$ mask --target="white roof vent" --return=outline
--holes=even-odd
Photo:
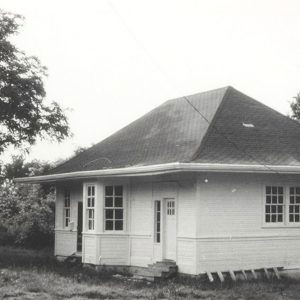
[[[251,123],[242,123],[243,126],[247,128],[254,128],[255,126]]]

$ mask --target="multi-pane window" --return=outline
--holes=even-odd
[[[119,185],[114,185],[116,186],[110,185],[112,186],[105,186],[105,206],[104,210],[105,220],[105,230],[109,230],[110,231],[114,230],[119,231],[123,230],[124,224],[124,211],[123,186]]]
[[[161,201],[157,200],[155,202],[155,235],[154,239],[156,243],[160,243],[161,237]]]
[[[290,187],[289,200],[289,222],[294,223],[299,223],[300,221],[300,187]]]
[[[175,201],[173,200],[167,200],[167,215],[175,215]]]
[[[69,190],[65,190],[64,195],[64,227],[68,227],[70,222],[70,192]]]
[[[265,209],[265,222],[268,223],[282,223],[283,221],[284,209],[284,190],[282,186],[266,186],[266,190]]]
[[[87,223],[87,229],[90,230],[94,230],[95,222],[95,185],[88,185],[87,188],[86,205]]]

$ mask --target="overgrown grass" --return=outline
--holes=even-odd
[[[300,282],[289,280],[274,280],[270,282],[261,280],[257,281],[233,283],[229,280],[223,284],[218,283],[212,284],[196,278],[176,278],[164,282],[158,283],[135,282],[125,277],[115,278],[112,273],[106,272],[98,273],[91,269],[84,268],[79,264],[70,264],[58,262],[48,250],[40,251],[0,247],[0,299],[271,299],[300,299]]]

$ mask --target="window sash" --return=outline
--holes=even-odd
[[[289,189],[288,206],[288,222],[292,224],[300,224],[300,187],[295,186],[291,186]]]
[[[171,215],[169,216],[175,215],[175,200],[167,200],[167,215]]]
[[[263,217],[263,222],[264,226],[271,227],[281,226],[288,227],[300,227],[300,185],[286,184],[279,185],[275,185],[269,184],[264,187],[264,194]]]
[[[65,190],[64,195],[64,207],[63,211],[64,221],[63,220],[65,228],[69,226],[70,220],[70,204],[71,200],[70,196],[70,192],[69,190]]]
[[[87,211],[87,226],[88,230],[94,230],[95,220],[94,215],[95,217],[94,209],[88,208]]]
[[[68,227],[70,222],[70,208],[66,208],[65,206],[64,211],[64,227]]]
[[[155,200],[155,212],[154,210],[155,216],[155,226],[154,239],[155,243],[160,243],[161,241],[161,201],[159,200]]]
[[[87,185],[86,194],[86,226],[87,230],[91,231],[95,229],[95,211],[96,191],[96,186],[94,185]]]
[[[285,199],[284,195],[285,195],[283,186],[273,186],[269,185],[265,187],[265,191],[264,220],[266,224],[283,224],[285,220]]]
[[[104,209],[104,227],[106,231],[120,231],[124,230],[124,203],[123,190],[123,186],[119,185],[111,185],[105,186]]]

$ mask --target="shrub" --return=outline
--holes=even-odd
[[[0,244],[11,244],[33,248],[39,248],[51,246],[53,245],[54,237],[54,211],[55,207],[54,202],[54,190],[50,188],[45,189],[43,186],[39,185],[15,184],[12,180],[6,179],[0,188]]]

